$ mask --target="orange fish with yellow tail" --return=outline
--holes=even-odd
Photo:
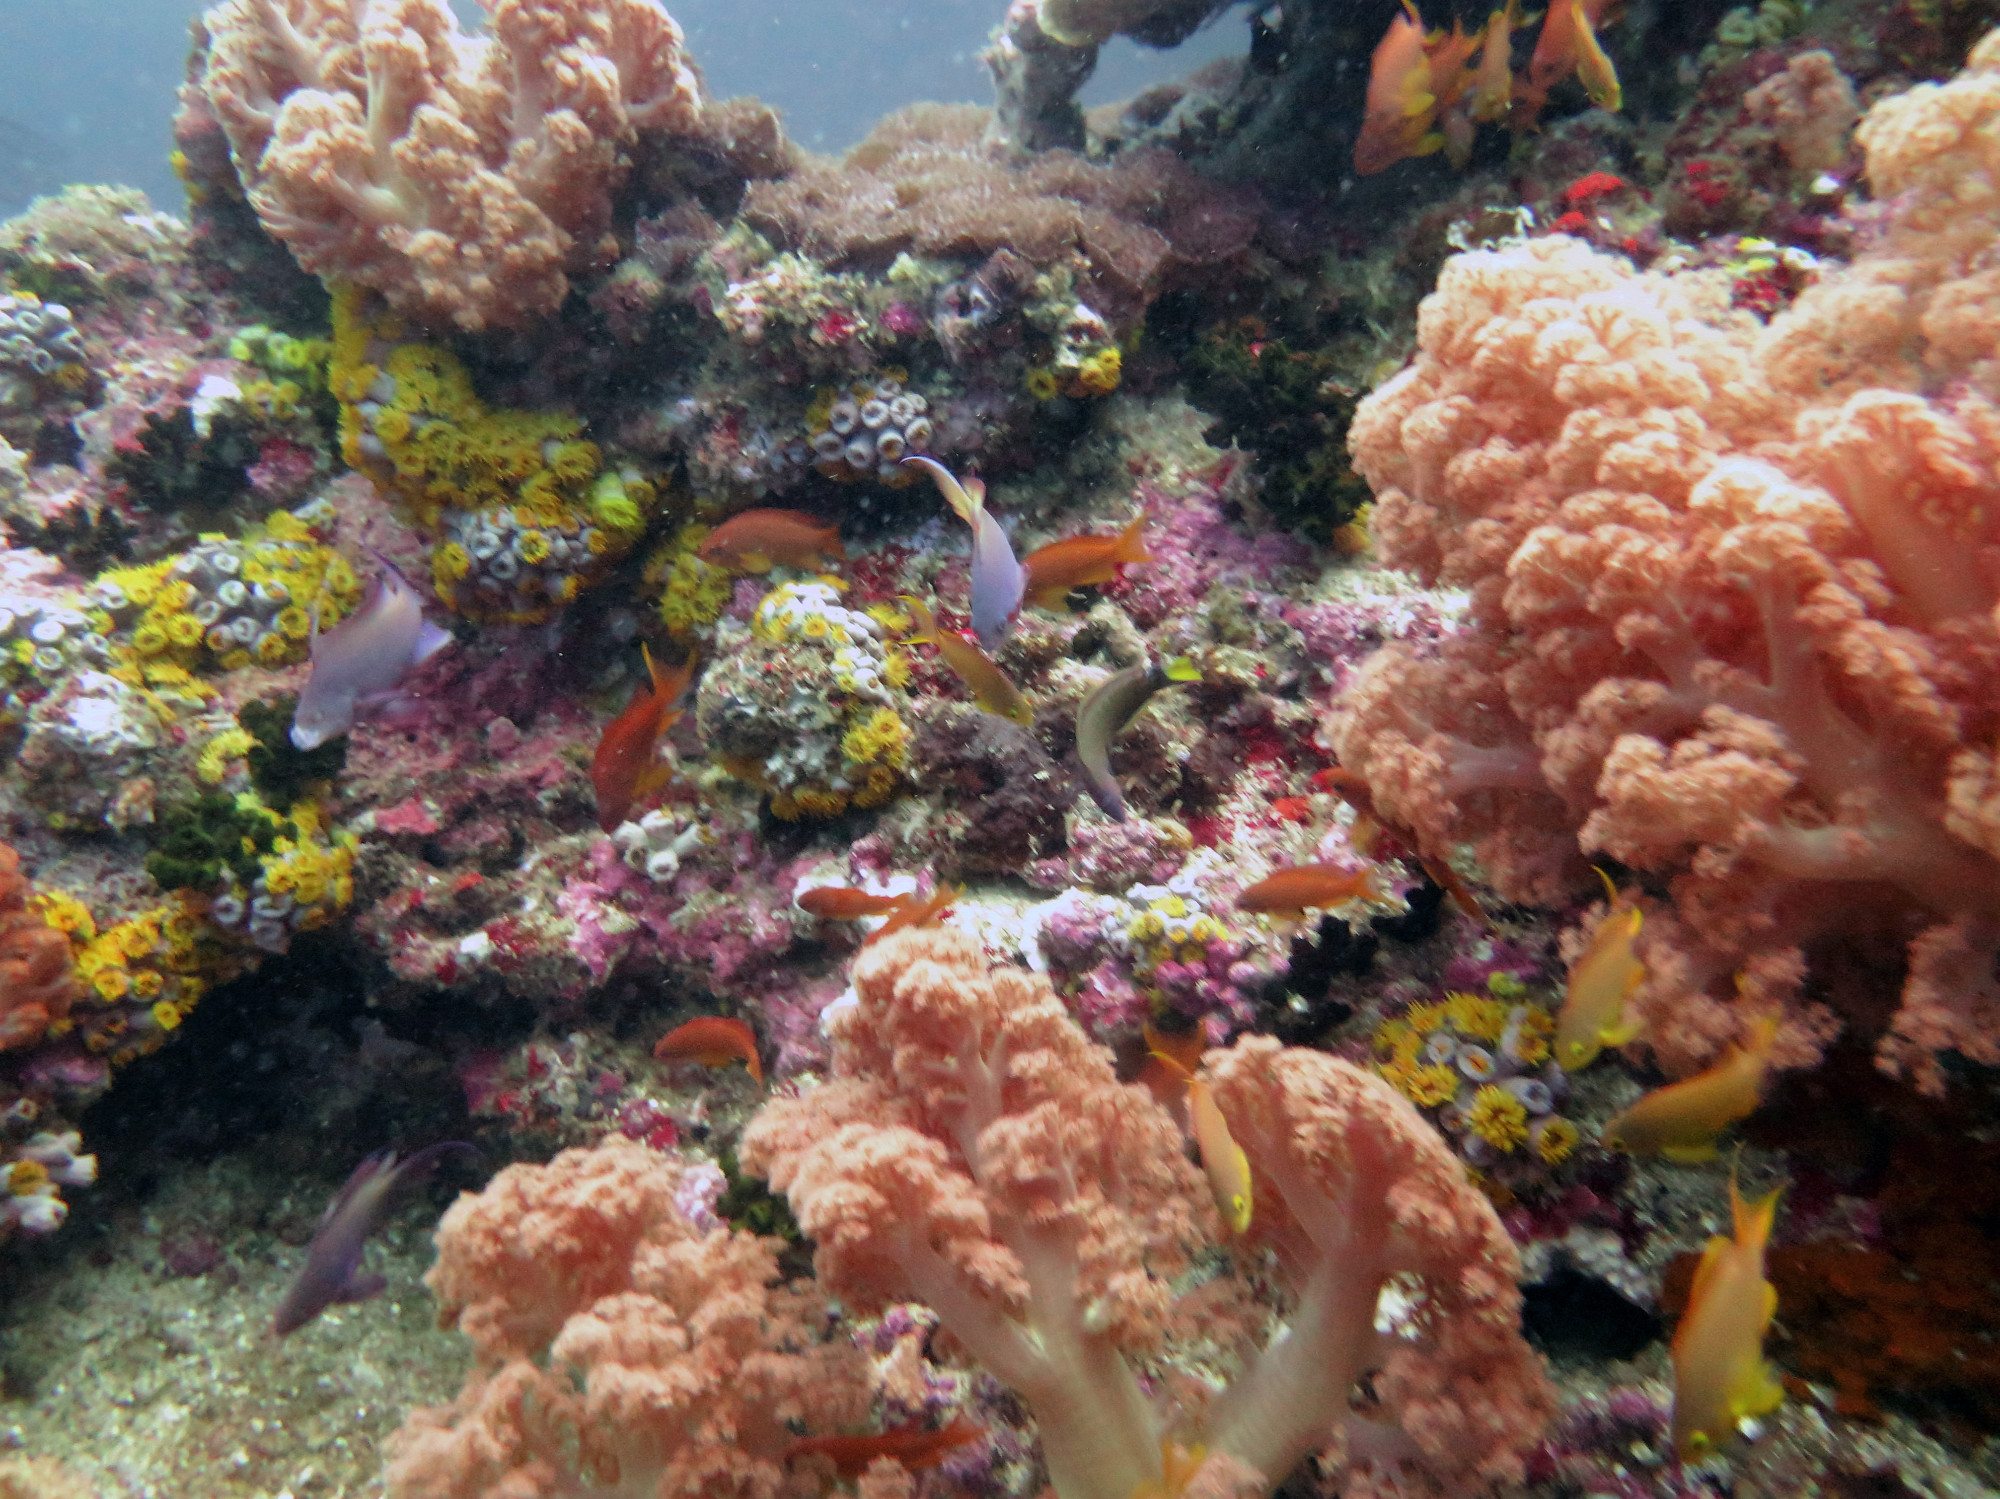
[[[946,664],[971,689],[977,707],[1024,727],[1033,727],[1035,713],[1014,683],[981,647],[957,632],[943,628],[926,605],[914,597],[904,596],[902,600],[915,617],[921,632],[908,638],[911,643],[929,642],[937,647]]]
[[[1238,910],[1303,921],[1306,910],[1336,906],[1355,900],[1380,901],[1388,897],[1377,866],[1372,864],[1351,871],[1332,864],[1308,864],[1276,870],[1272,875],[1245,888],[1236,899]]]
[[[1116,536],[1082,535],[1057,541],[1032,551],[1022,562],[1025,581],[1025,603],[1041,609],[1058,609],[1071,589],[1087,585],[1107,583],[1117,578],[1120,566],[1142,564],[1154,560],[1144,547],[1143,532],[1147,518],[1143,513]]]
[[[1531,128],[1553,87],[1574,72],[1578,72],[1593,103],[1615,111],[1623,101],[1615,71],[1597,40],[1595,30],[1611,0],[1552,0],[1530,61],[1526,82],[1515,87],[1510,123],[1517,130]]]
[[[1714,1159],[1717,1140],[1726,1127],[1755,1111],[1779,1025],[1778,1015],[1766,1014],[1753,1021],[1746,1046],[1730,1045],[1721,1059],[1703,1072],[1648,1093],[1604,1126],[1600,1136],[1605,1146],[1632,1154],[1657,1154],[1677,1163],[1690,1164]]]
[[[943,1428],[928,1431],[914,1424],[875,1435],[832,1435],[795,1439],[785,1450],[786,1461],[814,1454],[829,1457],[842,1479],[858,1479],[878,1458],[889,1457],[912,1472],[938,1467],[953,1450],[985,1437],[985,1430],[961,1415]]]
[[[1520,25],[1519,0],[1509,0],[1506,9],[1492,12],[1483,30],[1480,57],[1475,72],[1470,118],[1479,123],[1493,123],[1507,116],[1513,86],[1511,39],[1513,30]]]
[[[1765,1275],[1765,1254],[1782,1188],[1747,1206],[1741,1199],[1733,1171],[1730,1188],[1733,1238],[1711,1237],[1695,1274],[1687,1307],[1670,1345],[1676,1381],[1671,1438],[1683,1462],[1703,1458],[1731,1437],[1743,1418],[1766,1414],[1783,1402],[1783,1388],[1763,1353],[1763,1341],[1776,1311],[1777,1293]]]
[[[695,1061],[709,1068],[725,1067],[736,1061],[742,1061],[754,1080],[761,1086],[764,1080],[754,1032],[741,1020],[717,1016],[702,1016],[689,1021],[667,1033],[652,1049],[655,1059]]]
[[[694,662],[662,670],[641,645],[651,684],[639,687],[628,705],[606,728],[594,752],[590,773],[596,796],[598,826],[610,834],[627,819],[636,805],[671,779],[672,767],[658,759],[659,744],[681,715],[675,705],[692,679]]]
[[[1585,949],[1570,966],[1565,998],[1557,1021],[1555,1058],[1565,1070],[1576,1071],[1591,1064],[1606,1046],[1621,1046],[1636,1038],[1642,1028],[1637,1018],[1626,1014],[1626,1001],[1647,975],[1634,949],[1643,919],[1639,908],[1620,897],[1608,877],[1599,869],[1612,905],[1594,929]]]
[[[1155,1049],[1148,1056],[1186,1089],[1188,1125],[1195,1140],[1217,1210],[1231,1231],[1239,1235],[1247,1232],[1253,1220],[1253,1182],[1247,1155],[1234,1138],[1207,1082],[1173,1055]]]
[[[1403,12],[1396,17],[1372,55],[1363,123],[1354,147],[1354,169],[1358,175],[1372,175],[1406,157],[1431,153],[1444,145],[1443,138],[1430,130],[1438,110],[1423,24],[1411,1],[1405,0]]]
[[[697,557],[716,566],[756,573],[767,572],[774,563],[802,570],[817,570],[825,559],[845,560],[837,524],[822,523],[813,516],[794,510],[763,508],[738,513],[710,532],[697,547]]]

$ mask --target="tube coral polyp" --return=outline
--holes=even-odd
[[[439,600],[473,618],[502,624],[546,621],[636,543],[658,501],[656,486],[636,469],[605,470],[601,453],[572,414],[491,408],[480,398],[464,365],[449,349],[409,339],[397,319],[371,319],[358,293],[346,288],[334,297],[335,331],[329,385],[340,404],[342,456],[402,499],[417,524],[435,535],[432,579]]]

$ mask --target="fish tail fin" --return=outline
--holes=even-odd
[[[1751,1021],[1748,1034],[1741,1046],[1747,1053],[1761,1060],[1767,1060],[1780,1029],[1782,1016],[1776,1011],[1767,1011],[1757,1016]]]
[[[1737,1177],[1737,1167],[1733,1163],[1730,1182],[1730,1195],[1734,1238],[1739,1247],[1761,1249],[1768,1240],[1774,1223],[1777,1205],[1783,1191],[1782,1183],[1763,1197],[1747,1203],[1741,1198]]]
[[[926,604],[914,596],[901,595],[898,602],[907,605],[916,620],[921,632],[905,636],[905,643],[935,643],[939,628],[935,617]]]
[[[1143,510],[1118,537],[1112,560],[1117,563],[1131,565],[1151,562],[1155,560],[1146,549],[1143,534],[1149,518]]]
[[[1201,678],[1200,670],[1185,656],[1171,659],[1164,665],[1164,674],[1168,681],[1184,683],[1200,682]]]

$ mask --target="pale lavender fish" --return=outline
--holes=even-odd
[[[452,640],[450,633],[424,619],[419,594],[385,561],[362,606],[351,616],[323,634],[314,626],[310,675],[296,707],[290,738],[299,749],[310,750],[348,731],[360,718],[396,699],[396,689],[408,672]]]
[[[272,1332],[281,1338],[317,1317],[329,1305],[367,1300],[383,1291],[387,1281],[382,1275],[359,1273],[365,1240],[378,1225],[394,1191],[425,1176],[447,1151],[475,1149],[464,1142],[444,1142],[425,1148],[398,1165],[394,1151],[386,1150],[370,1155],[355,1170],[327,1208],[308,1248],[305,1262],[287,1288],[273,1317]]]
[[[976,635],[988,652],[997,649],[1024,598],[1026,575],[1003,529],[984,506],[984,483],[976,478],[961,483],[946,467],[932,459],[915,455],[902,459],[903,464],[918,464],[928,471],[951,506],[973,529],[969,615]]]

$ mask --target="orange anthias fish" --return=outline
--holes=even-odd
[[[689,1021],[667,1033],[653,1048],[655,1059],[694,1061],[711,1068],[724,1067],[735,1061],[744,1061],[751,1076],[761,1087],[763,1076],[755,1035],[744,1021],[720,1016],[703,1016]]]
[[[1733,1172],[1730,1190],[1734,1238],[1711,1237],[1695,1274],[1688,1304],[1671,1343],[1676,1386],[1671,1430],[1677,1454],[1685,1461],[1705,1457],[1735,1433],[1739,1420],[1774,1410],[1783,1400],[1783,1387],[1763,1353],[1763,1340],[1776,1311],[1777,1293],[1764,1274],[1765,1253],[1781,1188],[1748,1206],[1741,1200]]]
[[[1443,146],[1443,137],[1432,131],[1437,105],[1423,24],[1410,0],[1404,0],[1404,12],[1396,17],[1373,53],[1362,128],[1355,143],[1354,168],[1359,176],[1379,172],[1404,157],[1427,154]]]
[[[1578,71],[1593,103],[1615,110],[1622,101],[1615,71],[1596,40],[1595,29],[1611,0],[1554,0],[1545,16],[1529,66],[1526,82],[1516,88],[1511,122],[1516,130],[1531,127],[1553,86]]]
[[[1041,609],[1057,609],[1072,588],[1109,582],[1116,578],[1119,566],[1146,563],[1154,560],[1144,547],[1142,534],[1148,517],[1142,514],[1117,536],[1084,535],[1067,538],[1036,549],[1024,559],[1025,602]]]
[[[836,1435],[800,1438],[786,1448],[786,1460],[820,1454],[831,1459],[841,1478],[858,1479],[877,1458],[890,1457],[911,1472],[937,1468],[951,1451],[982,1438],[985,1430],[961,1415],[943,1428],[928,1431],[914,1424],[875,1435]]]
[[[1474,122],[1489,123],[1505,118],[1513,91],[1511,33],[1520,23],[1519,0],[1509,0],[1506,9],[1492,12],[1483,32],[1482,46],[1475,76],[1471,114]]]
[[[642,645],[651,685],[641,685],[626,708],[607,726],[594,753],[590,773],[596,796],[600,829],[609,834],[621,825],[640,801],[670,781],[673,769],[658,759],[658,745],[681,715],[675,704],[686,689],[694,671],[694,662],[662,670]]]
[[[1753,1022],[1746,1046],[1730,1045],[1721,1059],[1701,1073],[1648,1093],[1604,1126],[1600,1136],[1605,1146],[1634,1154],[1657,1154],[1677,1163],[1698,1163],[1715,1158],[1717,1140],[1723,1129],[1754,1112],[1780,1022],[1775,1014],[1765,1014]]]
[[[837,524],[824,524],[804,512],[781,509],[752,509],[730,518],[703,539],[696,553],[703,560],[722,567],[761,573],[778,563],[806,571],[820,567],[823,559],[845,560]]]
[[[1142,1027],[1147,1051],[1146,1058],[1134,1080],[1146,1087],[1163,1108],[1178,1116],[1186,1095],[1185,1076],[1198,1069],[1206,1047],[1206,1038],[1200,1027],[1185,1033],[1159,1031],[1149,1022]]]
[[[1253,1182],[1247,1155],[1234,1138],[1207,1082],[1175,1056],[1155,1049],[1149,1057],[1186,1090],[1188,1123],[1196,1143],[1217,1210],[1233,1233],[1246,1234],[1253,1220]],[[1147,1027],[1149,1042],[1155,1034]]]
[[[1377,866],[1369,864],[1356,872],[1327,864],[1309,864],[1281,869],[1243,890],[1236,899],[1238,910],[1302,920],[1307,909],[1330,907],[1354,900],[1381,900],[1385,896]]]
[[[1644,919],[1638,908],[1619,897],[1608,876],[1598,870],[1613,904],[1594,929],[1587,946],[1570,967],[1565,999],[1558,1017],[1554,1056],[1565,1070],[1576,1071],[1592,1063],[1605,1046],[1622,1046],[1640,1033],[1640,1021],[1625,1015],[1626,1000],[1645,978],[1646,968],[1633,949]]]
[[[915,616],[921,632],[908,638],[913,643],[928,641],[937,647],[945,662],[972,692],[978,708],[1025,727],[1032,727],[1035,714],[1015,684],[981,647],[957,632],[942,628],[926,605],[914,597],[904,596],[902,600]]]
[[[879,895],[848,887],[818,887],[798,895],[796,904],[811,915],[827,920],[855,920],[871,916],[891,914],[915,898],[911,895]]]
[[[891,912],[883,925],[864,939],[861,945],[865,947],[897,931],[927,925],[937,920],[956,900],[961,892],[958,887],[947,883],[938,885],[929,898],[920,901],[912,897],[902,897],[902,903]]]

